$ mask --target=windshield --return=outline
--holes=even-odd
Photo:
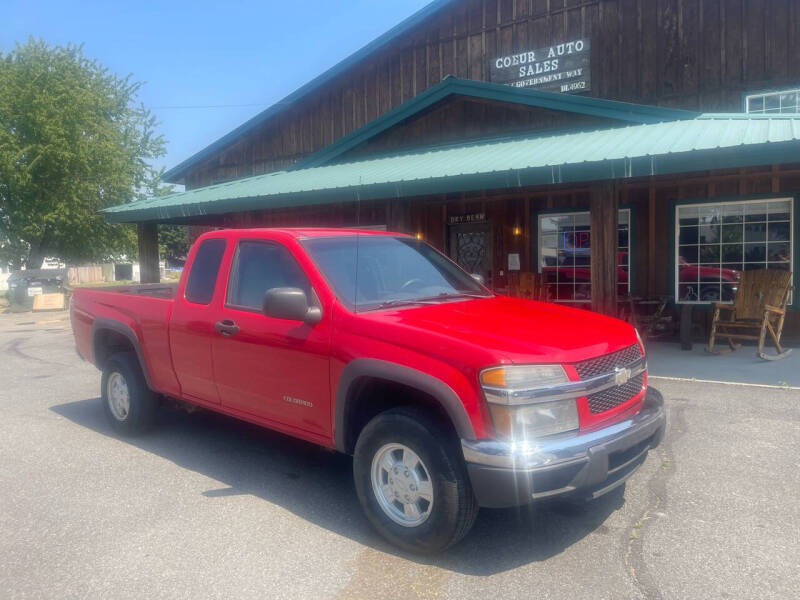
[[[450,298],[469,296],[490,296],[489,292],[473,278],[425,242],[413,238],[365,235],[307,239],[302,243],[334,290],[339,299],[355,309],[371,309],[398,305],[445,301]]]

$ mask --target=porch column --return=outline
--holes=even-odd
[[[592,309],[597,312],[613,316],[617,316],[617,280],[618,214],[618,189],[615,182],[603,182],[592,186],[590,204],[590,244]]]
[[[157,224],[153,223],[137,223],[140,278],[140,283],[160,283],[160,278],[158,239],[158,231]]]

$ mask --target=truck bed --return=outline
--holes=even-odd
[[[116,327],[116,331],[129,337],[134,336],[141,352],[140,359],[145,361],[150,378],[150,386],[164,393],[179,393],[179,386],[172,367],[169,336],[169,325],[177,284],[134,284],[108,287],[86,288],[76,288],[73,293],[72,308],[72,321],[78,352],[84,359],[97,364],[95,331],[99,325]]]

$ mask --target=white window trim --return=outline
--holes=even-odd
[[[679,268],[680,246],[679,241],[680,227],[679,212],[680,208],[734,205],[739,204],[753,204],[785,201],[789,201],[790,211],[789,229],[790,233],[789,241],[790,245],[790,272],[794,275],[794,257],[795,253],[794,238],[795,217],[794,212],[794,197],[789,196],[785,197],[758,198],[728,201],[722,200],[711,200],[703,202],[676,204],[674,208],[674,227],[673,288],[675,304],[710,305],[711,301],[693,300],[681,300],[679,296]],[[733,302],[723,302],[719,303],[731,304]],[[720,268],[723,263],[720,259]],[[790,298],[790,304],[794,301]]]
[[[573,211],[553,212],[541,212],[537,214],[537,273],[542,274],[542,240],[543,236],[542,231],[542,219],[548,217],[558,217],[579,215],[581,214],[590,215],[590,211],[586,210],[571,210]],[[633,224],[632,221],[632,210],[629,208],[618,208],[618,225],[617,229],[619,229],[619,214],[623,213],[627,213],[628,217],[628,241],[627,256],[628,278],[627,284],[628,292],[630,294],[632,277],[631,268],[631,262],[633,249],[631,245]],[[561,300],[553,299],[550,301],[568,304],[587,302],[583,300]]]
[[[793,114],[791,113],[781,113],[779,104],[779,111],[774,113],[769,113],[762,111],[755,113],[751,113],[750,108],[750,104],[751,100],[759,98],[767,99],[767,97],[790,93],[795,93],[800,95],[800,88],[790,88],[787,89],[767,91],[749,94],[745,95],[745,101],[744,112],[748,114]]]

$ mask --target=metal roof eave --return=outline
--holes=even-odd
[[[486,189],[511,189],[524,187],[617,179],[624,179],[721,169],[784,163],[790,152],[800,156],[800,140],[789,141],[690,151],[670,154],[539,167],[386,183],[265,196],[235,197],[191,204],[133,208],[117,207],[103,212],[107,220],[114,223],[184,221],[202,216],[340,202],[356,201],[356,193],[361,200],[404,198],[434,194],[465,192]]]

